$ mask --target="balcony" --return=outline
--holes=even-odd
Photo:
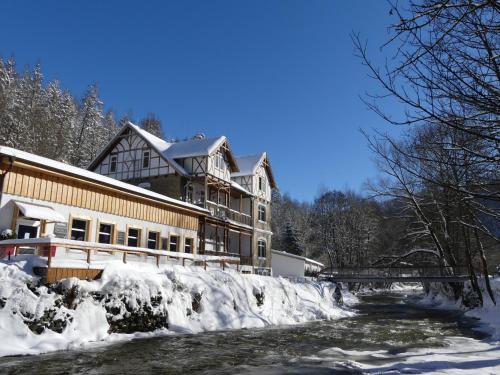
[[[211,216],[218,218],[222,220],[230,220],[235,221],[252,227],[252,218],[250,215],[234,210],[211,201],[206,201],[206,206],[209,211]]]

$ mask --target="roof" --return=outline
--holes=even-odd
[[[262,159],[265,155],[265,153],[260,154],[236,157],[237,162],[240,170],[240,172],[235,173],[231,176],[237,177],[242,176],[246,176],[255,174],[260,163]]]
[[[64,216],[54,210],[52,207],[33,204],[24,202],[14,201],[16,205],[25,217],[47,220],[50,222],[67,222]]]
[[[251,193],[235,181],[231,181],[231,186],[237,190],[238,190],[242,192],[247,195],[252,195]]]
[[[236,157],[236,161],[239,167],[240,171],[235,173],[230,174],[233,177],[238,177],[254,175],[256,173],[259,166],[263,165],[268,175],[272,189],[277,187],[273,172],[268,159],[266,151],[259,154],[242,156]]]
[[[231,172],[235,172],[239,170],[236,162],[229,147],[228,141],[225,136],[210,138],[192,139],[176,142],[168,142],[152,134],[129,121],[108,144],[98,156],[90,164],[89,169],[95,168],[98,164],[115,144],[119,141],[120,137],[127,129],[131,129],[135,131],[173,167],[176,171],[185,176],[190,175],[174,160],[191,157],[202,156],[209,156],[226,143],[226,150],[231,168]]]
[[[122,190],[135,193],[155,200],[192,210],[206,213],[208,211],[193,204],[182,201],[130,184],[92,172],[88,170],[80,168],[64,163],[19,150],[3,146],[0,146],[0,155],[4,155],[16,159],[25,161],[31,164],[37,164],[44,168],[52,169],[66,174],[75,176],[96,182]]]
[[[321,267],[324,267],[324,264],[321,263],[312,259],[297,255],[285,252],[272,249],[272,253],[275,254],[297,259],[302,260],[306,263],[317,265]]]

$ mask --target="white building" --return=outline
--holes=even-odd
[[[302,277],[306,276],[306,274],[318,272],[325,266],[323,264],[314,260],[304,257],[276,250],[272,250],[271,266],[273,276],[292,277]]]

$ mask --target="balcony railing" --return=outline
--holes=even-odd
[[[207,208],[212,216],[224,220],[231,220],[247,225],[252,226],[252,218],[250,215],[219,205],[215,202],[207,201]]]

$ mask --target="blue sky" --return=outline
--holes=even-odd
[[[106,108],[112,108],[119,114],[130,112],[138,120],[153,111],[161,118],[167,137],[186,137],[202,131],[209,136],[227,135],[235,154],[247,154],[267,150],[280,188],[297,199],[312,200],[320,187],[361,189],[364,180],[377,174],[360,129],[376,128],[385,131],[394,131],[373,113],[369,112],[358,97],[366,91],[374,91],[377,87],[354,54],[349,34],[354,31],[367,38],[375,57],[381,58],[379,48],[387,38],[387,27],[393,20],[386,2],[378,1],[182,1],[174,2],[152,1],[133,2],[121,1],[8,1],[3,3],[0,15],[0,57],[14,56],[20,68],[40,62],[46,79],[57,79],[76,95],[82,95],[90,83],[97,83]]]

